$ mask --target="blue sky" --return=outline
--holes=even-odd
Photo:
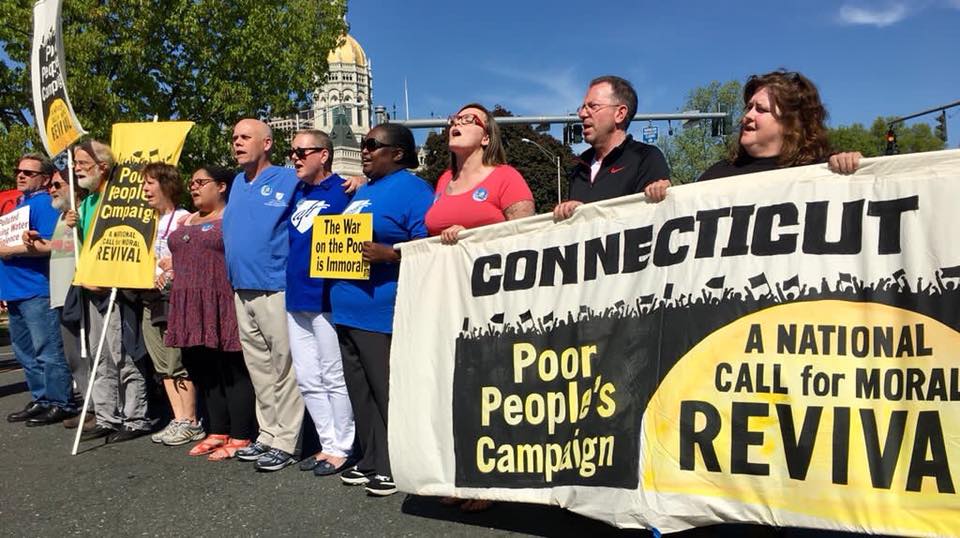
[[[818,86],[830,113],[830,124],[870,123],[879,115],[903,115],[960,99],[960,0],[728,2],[705,1],[671,2],[608,0],[604,2],[520,0],[489,0],[477,3],[414,0],[398,1],[350,0],[348,18],[352,33],[373,61],[374,104],[395,105],[403,118],[403,80],[408,79],[411,118],[448,115],[465,103],[501,104],[518,114],[570,114],[581,101],[587,82],[595,76],[615,73],[631,80],[639,92],[640,112],[676,112],[691,89],[713,81],[744,80],[749,75],[783,67],[807,74]],[[949,147],[960,146],[960,109],[948,110]],[[914,121],[934,122],[933,114]]]

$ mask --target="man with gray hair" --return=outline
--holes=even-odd
[[[286,267],[289,249],[287,227],[290,205],[298,180],[293,170],[272,165],[269,157],[273,144],[270,127],[258,119],[243,119],[235,125],[232,138],[233,153],[241,170],[232,185],[222,224],[228,274],[233,288],[243,355],[256,395],[256,412],[260,433],[255,443],[236,452],[236,457],[243,461],[254,461],[258,471],[277,471],[295,462],[294,457],[304,414],[304,404],[297,387],[290,350],[285,312]]]
[[[23,367],[32,400],[22,411],[8,415],[7,420],[11,422],[25,421],[28,426],[38,426],[60,422],[75,415],[76,411],[72,398],[72,379],[62,348],[59,312],[50,308],[49,279],[49,250],[39,249],[30,241],[16,246],[0,246],[0,299],[8,303],[11,341],[15,357]],[[60,213],[51,205],[51,198],[46,189],[54,169],[49,160],[38,154],[28,154],[21,157],[15,170],[16,185],[22,196],[17,208],[29,208],[29,230],[36,230],[43,239],[50,240]]]

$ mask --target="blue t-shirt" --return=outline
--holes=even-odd
[[[434,196],[433,189],[423,180],[404,168],[385,177],[372,181],[359,189],[343,213],[372,213],[373,231],[373,242],[391,245],[428,236],[423,217],[432,204]],[[334,323],[374,332],[391,334],[399,269],[397,264],[371,264],[370,280],[334,280],[330,294]]]
[[[290,216],[288,220],[289,252],[286,275],[286,310],[292,312],[330,312],[329,291],[324,279],[309,277],[314,217],[321,215],[333,215],[340,214],[350,201],[350,195],[345,192],[342,178],[335,173],[317,185],[312,185],[301,182],[294,191]]]
[[[272,165],[265,169],[252,181],[248,182],[242,172],[237,175],[232,185],[228,202],[224,212],[222,225],[228,274],[232,287],[237,290],[281,291],[285,289],[288,251],[287,219],[293,192],[298,182],[294,170]]]
[[[49,256],[38,257],[16,256],[0,261],[0,300],[9,301],[17,301],[40,297],[49,297]],[[29,229],[38,231],[42,238],[49,240],[53,235],[60,212],[52,207],[50,195],[45,191],[37,191],[24,195],[17,207],[29,206]]]

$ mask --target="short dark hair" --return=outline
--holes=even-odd
[[[225,201],[228,201],[232,185],[233,182],[238,172],[225,168],[216,166],[205,166],[198,169],[197,171],[203,170],[208,173],[215,183],[226,185],[224,196]]]
[[[150,162],[141,169],[141,174],[144,179],[148,176],[156,179],[165,197],[172,202],[175,206],[179,204],[180,199],[183,193],[183,182],[180,174],[178,170],[175,166],[161,162]]]
[[[44,155],[37,153],[28,153],[20,156],[18,162],[25,160],[32,160],[38,162],[40,166],[40,173],[49,177],[51,177],[55,169],[55,168],[51,161]]]
[[[606,83],[611,85],[613,95],[619,102],[627,107],[627,117],[623,126],[624,131],[628,128],[634,116],[636,115],[638,106],[638,99],[637,94],[631,83],[627,79],[612,75],[608,75],[595,78],[591,81],[588,87],[589,88],[599,84]]]
[[[305,130],[301,130],[295,133],[294,138],[300,135],[304,135],[313,137],[317,144],[317,146],[327,150],[329,154],[328,159],[323,165],[327,168],[331,168],[334,154],[334,149],[332,141],[328,134],[322,130],[312,129],[307,129]]]
[[[419,166],[419,161],[414,136],[408,127],[397,123],[383,123],[374,128],[380,129],[384,132],[385,138],[384,142],[403,150],[403,158],[400,164],[407,168],[415,168]]]

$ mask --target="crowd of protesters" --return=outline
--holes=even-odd
[[[471,102],[449,118],[450,167],[433,188],[408,170],[417,166],[415,139],[407,127],[388,123],[374,127],[361,141],[363,178],[344,179],[332,172],[334,146],[326,133],[310,129],[296,133],[288,157],[292,169],[271,163],[272,130],[259,119],[243,119],[233,128],[232,147],[239,173],[212,166],[195,170],[186,184],[194,211],[178,207],[184,187],[180,170],[169,164],[151,163],[143,167],[144,199],[157,213],[155,289],[118,291],[111,305],[109,290],[71,285],[76,264],[74,239],[89,241],[94,212],[115,163],[109,146],[89,139],[71,148],[78,188],[72,189],[44,156],[24,154],[15,171],[22,206],[31,207],[22,246],[0,247],[0,298],[8,305],[12,346],[25,374],[32,401],[7,419],[33,427],[57,423],[83,430],[81,439],[116,443],[151,434],[151,441],[172,447],[195,442],[187,454],[217,461],[236,458],[268,473],[295,464],[317,476],[338,475],[345,485],[363,485],[371,496],[395,493],[387,443],[390,353],[394,309],[401,257],[393,245],[430,235],[454,245],[463,230],[535,214],[533,195],[521,174],[509,165],[494,117],[481,105]],[[729,158],[707,170],[701,180],[827,161],[833,170],[847,174],[858,167],[859,153],[832,153],[825,136],[825,112],[815,86],[801,74],[780,71],[750,78],[745,88],[740,143]],[[592,80],[578,112],[589,147],[570,174],[570,198],[554,207],[555,220],[568,219],[581,204],[642,192],[653,202],[664,200],[670,185],[667,162],[658,148],[633,140],[627,131],[637,109],[637,94],[628,81],[611,75]],[[369,280],[311,279],[309,266],[314,216],[372,213],[373,240],[363,244],[362,258],[371,265]],[[169,404],[169,422],[159,425],[147,402],[153,378]],[[308,412],[321,447],[313,454],[300,453],[304,414]],[[92,413],[78,417],[78,395],[85,393],[92,375]],[[442,499],[467,511],[486,509],[489,501]],[[93,351],[103,341],[103,352],[96,372],[91,372]],[[80,351],[83,343],[92,350],[85,358]]]

